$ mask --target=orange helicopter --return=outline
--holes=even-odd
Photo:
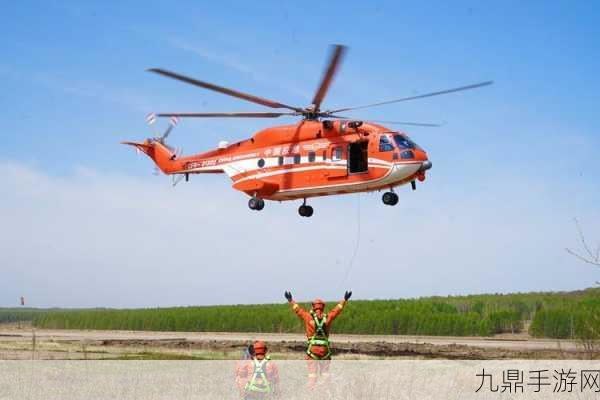
[[[146,118],[151,124],[157,117],[171,117],[171,123],[163,135],[147,139],[142,143],[122,142],[135,147],[149,156],[163,173],[170,175],[178,174],[188,182],[190,174],[225,173],[232,179],[234,188],[249,195],[248,207],[253,210],[263,210],[266,200],[282,201],[303,199],[298,213],[305,218],[313,215],[313,209],[306,201],[311,197],[386,190],[382,197],[384,205],[398,204],[398,196],[394,191],[394,187],[411,182],[412,190],[416,190],[416,180],[425,181],[425,172],[433,166],[426,152],[402,132],[387,128],[374,122],[434,127],[440,125],[409,122],[379,121],[365,122],[338,115],[343,112],[451,93],[486,86],[493,82],[488,81],[461,87],[355,107],[323,110],[321,105],[346,50],[345,46],[337,45],[333,48],[328,65],[311,105],[304,108],[292,106],[201,81],[159,68],[153,68],[148,71],[274,109],[286,109],[286,112],[242,112],[222,113],[174,112],[151,114]],[[235,143],[220,142],[217,149],[194,155],[181,157],[173,148],[166,144],[166,140],[178,118],[276,118],[282,116],[297,116],[303,119],[296,124],[271,127],[261,130],[248,139]]]

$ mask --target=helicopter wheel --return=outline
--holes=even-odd
[[[312,216],[314,211],[312,206],[306,205],[301,205],[298,210],[300,216],[305,217],[310,217]]]
[[[399,199],[397,194],[393,192],[385,192],[382,197],[382,200],[384,204],[392,206],[396,205],[398,203]]]
[[[263,209],[265,204],[263,199],[260,199],[256,197],[249,198],[248,205],[250,209],[259,211]]]
[[[260,211],[261,210],[264,208],[265,204],[264,200],[262,199],[258,199],[258,204],[256,208],[256,210]]]

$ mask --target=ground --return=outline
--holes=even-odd
[[[127,331],[59,330],[37,329],[29,325],[0,325],[0,359],[201,359],[240,359],[245,347],[254,340],[260,339],[266,341],[274,358],[279,359],[300,359],[304,357],[305,338],[300,334],[173,332]],[[333,335],[331,335],[335,357],[339,359],[378,359],[385,358],[430,359],[590,359],[590,354],[576,341],[531,338],[526,335],[504,335],[491,338],[473,337],[448,337],[361,335]]]

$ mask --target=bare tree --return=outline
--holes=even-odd
[[[592,359],[598,358],[600,342],[600,333],[597,327],[600,326],[600,312],[591,308],[587,314],[587,318],[583,319],[577,336],[582,345],[585,352]]]
[[[597,246],[595,250],[592,249],[586,240],[585,236],[577,218],[573,218],[575,223],[579,238],[583,248],[583,252],[577,252],[568,248],[564,249],[570,254],[582,261],[586,263],[600,267],[600,242]],[[600,284],[600,281],[595,283]]]
[[[586,318],[580,319],[577,331],[577,336],[582,345],[584,350],[590,356],[590,360],[598,357],[600,345],[600,332],[598,328],[600,325],[600,310],[591,306],[589,310],[585,310]],[[565,249],[569,254],[586,263],[600,267],[600,242],[594,252],[586,240],[585,236],[577,218],[574,219],[580,242],[583,248],[583,252],[576,252],[568,248]],[[595,283],[600,285],[600,281]]]

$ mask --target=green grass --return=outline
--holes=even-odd
[[[585,318],[591,314],[600,314],[600,289],[595,288],[574,292],[562,292],[495,294],[391,300],[351,301],[335,323],[335,332],[354,334],[401,334],[467,336],[488,336],[500,333],[517,333],[522,331],[525,321],[532,321],[529,333],[538,337],[561,338],[579,338],[591,331],[600,332],[599,318],[593,319]],[[35,326],[42,328],[68,329],[182,331],[233,332],[302,332],[302,324],[292,312],[288,304],[270,304],[266,305],[243,305],[134,309],[82,309],[74,310],[0,309],[0,321],[32,320]],[[335,302],[329,302],[329,307],[334,306]]]
[[[42,314],[46,312],[46,310],[37,309],[31,308],[26,308],[0,308],[0,323],[10,323],[27,321],[31,321]]]

